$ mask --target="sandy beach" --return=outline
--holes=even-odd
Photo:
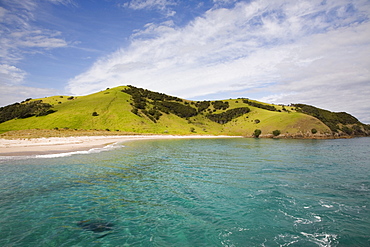
[[[39,155],[52,154],[65,153],[77,151],[86,151],[95,148],[102,148],[107,145],[129,141],[155,139],[180,139],[191,138],[195,139],[204,138],[236,138],[236,136],[207,136],[195,135],[187,136],[165,135],[134,135],[130,136],[88,136],[66,137],[37,138],[29,139],[0,139],[0,156],[22,156]]]

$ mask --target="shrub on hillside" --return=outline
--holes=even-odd
[[[134,98],[134,94],[137,98],[138,94],[141,97],[150,99],[154,101],[182,101],[181,99],[176,97],[167,95],[162,93],[155,92],[145,89],[134,87],[135,86],[128,85],[128,88],[122,90],[122,92],[127,93],[133,96]]]
[[[350,127],[344,126],[343,126],[341,130],[348,135],[352,135],[353,132],[352,129],[348,128]]]
[[[156,107],[161,111],[167,113],[165,112],[170,112],[182,118],[191,117],[197,115],[197,110],[189,105],[184,105],[180,103],[176,102],[162,101],[164,102],[156,102]]]
[[[130,111],[136,115],[139,115],[138,109],[136,108],[134,108]]]
[[[50,104],[44,103],[43,104],[41,100],[35,100],[37,101],[33,101],[26,103],[17,103],[3,107],[0,107],[0,123],[13,119],[20,118],[26,118],[34,116],[43,116],[56,112],[55,110],[51,109],[52,107]]]
[[[339,124],[344,124],[342,125],[351,124],[361,124],[358,120],[358,119],[347,113],[343,112],[341,112],[337,113],[322,109],[313,106],[302,104],[294,104],[295,108],[296,106],[297,111],[316,117],[329,127],[333,132],[337,132],[339,129]]]
[[[261,135],[262,131],[260,129],[256,129],[253,134],[254,137],[257,138]]]
[[[195,105],[198,109],[198,112],[201,112],[207,109],[210,105],[210,101],[199,101],[195,103]]]
[[[354,125],[353,127],[352,125],[353,134],[356,135],[363,135],[364,133],[364,132],[360,126],[358,125]]]
[[[227,110],[225,109],[229,108],[229,104],[228,102],[218,101],[213,101],[212,103],[213,107],[217,110]]]
[[[248,104],[248,105],[263,109],[271,111],[277,111],[277,109],[273,106],[259,103],[251,101],[250,101],[247,99],[243,99],[243,103]]]
[[[274,136],[279,136],[281,134],[280,130],[275,130],[272,132]]]
[[[208,114],[207,117],[208,118],[213,121],[222,124],[224,124],[232,120],[233,119],[243,115],[251,111],[250,110],[248,107],[240,107],[242,108],[237,108],[231,109],[221,113],[217,114]]]

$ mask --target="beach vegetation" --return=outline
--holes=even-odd
[[[253,137],[258,138],[259,138],[260,134],[261,136],[262,131],[260,129],[256,129],[255,131],[254,129]]]
[[[281,133],[281,131],[279,130],[275,130],[271,133],[275,136],[279,136]]]

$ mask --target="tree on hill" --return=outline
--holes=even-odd
[[[262,131],[260,129],[256,129],[253,134],[254,137],[257,138],[261,135]]]
[[[139,96],[143,98],[145,98],[156,101],[182,101],[182,99],[172,96],[167,95],[162,93],[155,92],[145,89],[139,88],[129,85],[128,84],[127,88],[121,91],[129,94],[133,96],[134,94],[137,98]]]
[[[195,103],[195,105],[198,109],[198,112],[201,112],[207,109],[210,105],[210,101],[199,101]]]
[[[184,118],[191,117],[197,115],[197,110],[188,104],[183,104],[182,99],[164,94],[150,91],[145,89],[139,88],[133,86],[129,86],[121,92],[127,93],[131,95],[133,100],[133,113],[140,116],[139,109],[149,118],[154,122],[159,119],[163,112],[167,114],[172,113],[180,117]],[[153,107],[147,106],[152,105]]]
[[[227,110],[225,109],[229,108],[229,104],[228,102],[218,101],[213,101],[212,103],[213,107],[217,110]]]
[[[263,109],[271,111],[278,111],[275,107],[270,105],[264,104],[259,103],[251,101],[247,99],[243,99],[243,103],[248,104],[248,105]]]
[[[34,116],[44,116],[55,112],[55,110],[51,109],[52,107],[50,104],[44,103],[43,104],[41,100],[31,101],[30,103],[28,99],[27,103],[17,103],[3,107],[0,107],[0,123],[13,119],[20,118],[26,118]]]
[[[356,124],[363,125],[358,119],[347,113],[343,112],[341,112],[337,113],[322,109],[313,106],[302,104],[294,104],[294,105],[297,109],[297,111],[310,115],[318,119],[324,123],[326,125],[334,132],[338,132],[339,128],[339,124],[345,125],[350,124]]]
[[[209,114],[208,113],[207,118],[217,123],[224,124],[232,120],[233,119],[243,115],[251,111],[250,110],[248,107],[240,107],[242,108],[237,108],[231,109],[221,113],[217,114]]]
[[[280,130],[275,130],[272,132],[274,136],[279,136],[281,134]]]
[[[156,106],[157,106],[159,110],[166,112],[167,111],[172,113],[180,117],[184,118],[191,117],[197,115],[197,110],[194,108],[188,105],[184,105],[180,103],[176,102],[162,101],[164,102],[156,102]]]

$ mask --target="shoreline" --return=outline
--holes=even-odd
[[[31,138],[33,139],[0,139],[0,157],[18,156],[16,157],[28,156],[47,155],[69,153],[87,151],[94,149],[102,149],[108,146],[129,141],[140,140],[163,139],[196,139],[219,138],[243,138],[240,136],[216,136],[194,135],[190,135],[184,136],[178,135],[128,135],[124,136],[87,136],[65,137]]]

